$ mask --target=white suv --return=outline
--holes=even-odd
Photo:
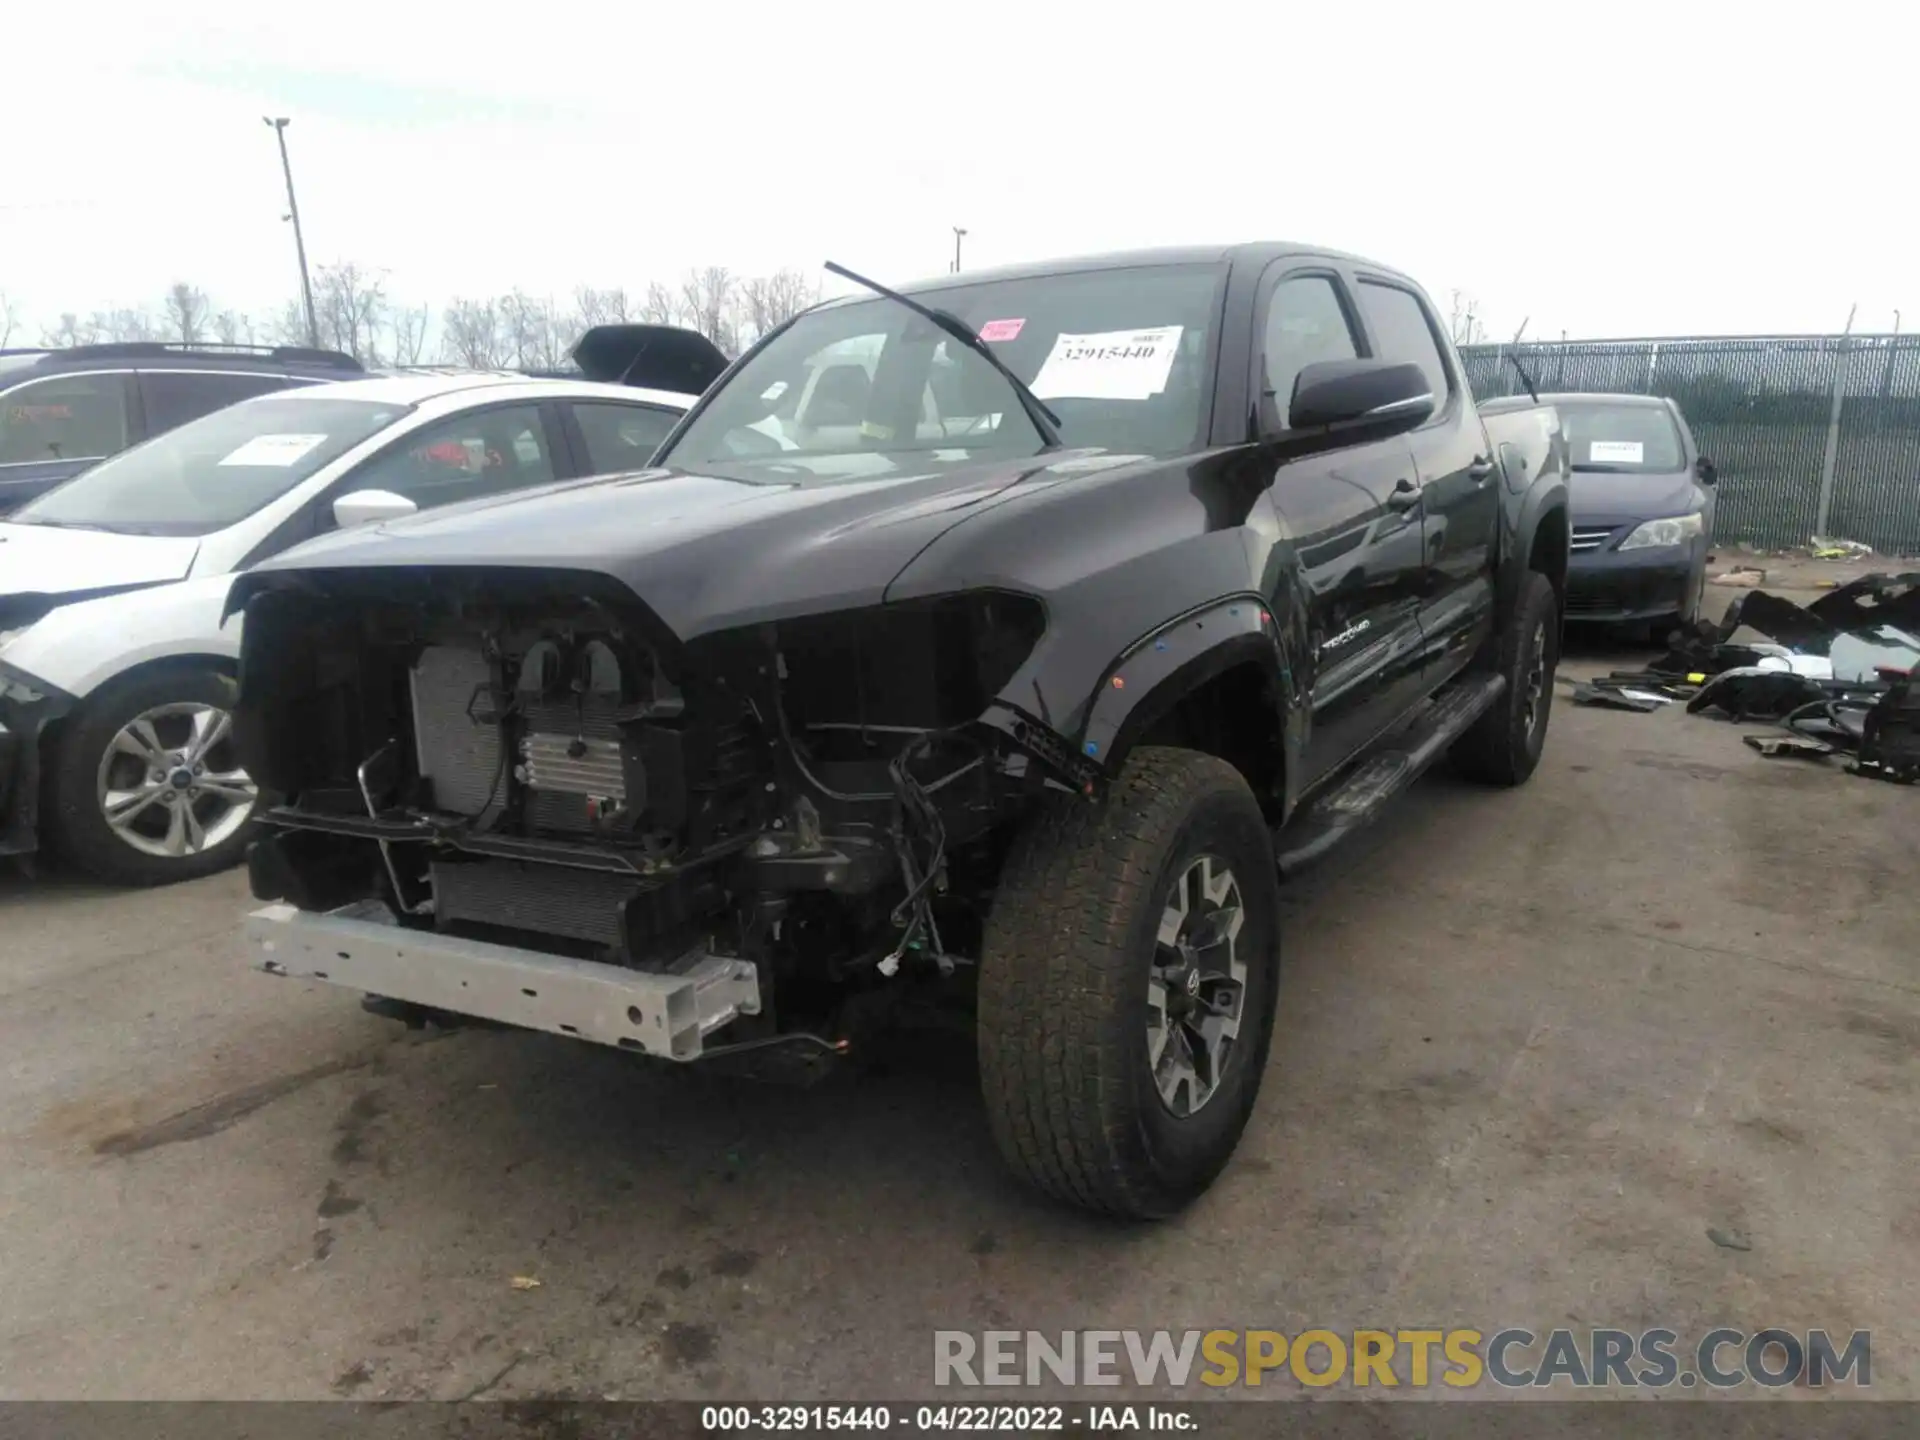
[[[221,619],[231,573],[320,533],[460,501],[644,467],[696,394],[590,381],[471,373],[393,376],[283,391],[220,410],[103,462],[0,522],[0,855],[31,855],[43,839],[96,877],[122,883],[152,883],[204,874],[232,863],[243,849],[257,792],[232,755],[229,720],[240,622]],[[653,368],[668,383],[702,386],[725,369],[726,359],[709,345],[703,364]],[[691,347],[685,332],[673,332],[682,362]],[[616,373],[647,379],[635,358]],[[657,327],[607,327],[642,334]]]

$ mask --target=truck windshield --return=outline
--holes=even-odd
[[[1003,375],[964,344],[893,300],[874,298],[832,304],[803,315],[759,352],[716,394],[658,462],[687,470],[724,465],[735,471],[824,477],[883,473],[988,457],[1036,455],[1045,443]],[[1205,264],[1130,267],[931,287],[910,292],[917,301],[962,319],[1058,417],[1063,445],[1151,455],[1177,454],[1201,445],[1212,385],[1211,360],[1224,266]]]
[[[1555,400],[1555,407],[1561,414],[1571,448],[1572,466],[1575,471],[1610,473],[1678,473],[1686,468],[1681,436],[1667,407],[1660,405]]]
[[[62,526],[147,535],[202,536],[235,524],[305,481],[346,451],[398,420],[410,407],[388,403],[310,396],[267,396],[243,402],[182,425],[103,462],[12,513],[8,523]]]

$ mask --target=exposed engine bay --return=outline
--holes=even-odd
[[[401,930],[660,976],[752,981],[750,1000],[702,1012],[700,1053],[797,1041],[820,1048],[843,1047],[854,1007],[901,975],[965,980],[1006,826],[1035,788],[1062,781],[1001,730],[975,723],[1042,636],[1042,609],[1026,596],[987,592],[755,627],[681,646],[620,588],[592,577],[527,571],[377,577],[343,570],[258,594],[249,605],[236,736],[249,771],[276,799],[249,859],[255,895],[309,912],[351,912]],[[641,1047],[686,1058],[685,1025],[673,1045]],[[579,1019],[551,1027],[580,1035]]]

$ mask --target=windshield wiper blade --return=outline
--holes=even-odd
[[[932,308],[832,261],[826,261],[825,268],[830,272],[852,281],[917,313],[965,345],[989,363],[1010,385],[1028,418],[1043,439],[1043,451],[1063,448],[1059,432],[1060,420],[965,322],[950,313]]]

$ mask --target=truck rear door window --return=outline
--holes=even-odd
[[[1379,349],[1379,359],[1418,364],[1429,380],[1437,413],[1445,408],[1451,394],[1451,387],[1434,328],[1420,300],[1411,291],[1385,283],[1363,280],[1358,285],[1360,306]]]

